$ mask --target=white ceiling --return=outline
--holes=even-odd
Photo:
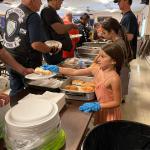
[[[112,12],[119,11],[119,9],[118,4],[114,3],[113,0],[64,0],[63,6],[62,9],[67,10],[65,9],[70,10],[68,9],[72,10],[72,11],[77,13],[78,12],[85,12],[88,8],[91,13],[95,12],[93,13],[95,13],[103,11],[107,11]],[[132,5],[132,7],[133,11],[137,11],[143,8],[144,5],[140,4],[141,0],[132,0],[134,1]]]
[[[63,4],[60,11],[58,11],[62,14],[67,11],[72,11],[74,13],[80,13],[85,12],[94,13],[98,13],[106,11],[109,12],[115,12],[119,11],[118,6],[117,4],[113,3],[113,0],[64,0]],[[0,14],[5,13],[5,12],[8,8],[12,7],[17,6],[20,0],[5,0],[5,2],[10,2],[11,4],[12,5],[4,4],[0,3]],[[143,9],[144,5],[139,3],[142,1],[140,0],[132,0],[134,1],[132,5],[132,10],[135,12],[140,10]],[[47,0],[43,0],[43,4],[46,4],[47,2]]]

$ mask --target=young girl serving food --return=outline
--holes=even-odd
[[[121,67],[123,63],[123,54],[120,46],[114,43],[104,45],[101,49],[99,54],[95,61],[90,67],[83,69],[75,69],[60,67],[53,65],[43,65],[43,69],[61,73],[61,74],[75,76],[83,76],[90,75],[94,76],[95,90],[96,95],[97,99],[97,102],[93,102],[85,103],[81,106],[80,105],[80,110],[86,112],[96,111],[95,116],[95,124],[97,124],[112,120],[117,120],[121,119],[120,103],[121,99],[121,86],[119,74]]]

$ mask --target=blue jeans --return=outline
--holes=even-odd
[[[14,96],[18,93],[23,90],[25,86],[24,78],[25,77],[15,71],[9,67],[7,67],[7,69],[9,73],[10,84],[10,88],[11,90],[9,94],[10,96]]]

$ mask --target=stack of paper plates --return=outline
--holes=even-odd
[[[56,103],[58,107],[58,109],[59,113],[66,103],[65,96],[65,94],[63,93],[58,93],[46,91],[46,92],[41,95],[30,94],[25,97],[18,102],[18,103],[22,103],[23,102],[35,100],[40,99],[45,100],[51,103],[51,102]]]
[[[42,99],[38,99],[36,100],[25,101],[22,103],[18,104],[8,111],[5,117],[6,123],[6,143],[8,148],[14,149],[18,149],[22,150],[27,149],[37,149],[46,143],[53,143],[52,141],[58,140],[55,138],[58,138],[61,130],[60,122],[60,118],[58,112],[58,108],[56,104],[55,103],[51,103]],[[64,136],[63,138],[63,143],[64,141]]]

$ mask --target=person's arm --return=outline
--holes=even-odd
[[[128,41],[132,41],[134,37],[135,34],[136,36],[136,28],[135,24],[136,22],[136,18],[132,17],[134,16],[129,16],[126,21],[126,27],[125,27],[127,31],[127,33],[126,33]]]
[[[64,34],[66,33],[70,30],[74,28],[77,28],[77,25],[73,24],[69,24],[65,25],[66,24],[61,23],[61,19],[58,15],[56,11],[50,8],[44,8],[41,12],[41,17],[43,21],[44,22],[45,22],[48,27],[53,29],[57,34]]]
[[[119,76],[117,77],[112,78],[111,87],[112,87],[113,95],[113,101],[112,101],[105,103],[100,103],[102,109],[103,108],[111,108],[116,107],[120,105],[121,97],[121,82]]]
[[[54,48],[55,49],[54,47],[51,47],[51,48],[46,45],[45,43],[41,42],[33,42],[31,45],[33,49],[34,49],[40,52],[45,53],[52,52]],[[56,49],[56,50],[57,50],[58,49]]]
[[[24,67],[15,60],[3,47],[1,50],[0,48],[0,59],[5,63],[10,66],[15,70],[23,75],[29,74],[34,72],[34,70],[30,68],[26,68]]]
[[[51,25],[51,26],[56,33],[59,34],[64,34],[68,32],[68,31],[72,29],[76,29],[77,27],[77,25],[73,24],[69,24],[65,25],[58,22]]]
[[[88,75],[92,75],[92,68],[91,67],[84,69],[75,69],[69,68],[59,67],[59,73],[66,75],[73,76],[81,76]]]
[[[40,52],[45,53],[50,52],[54,52],[58,49],[53,47],[49,47],[43,42],[47,39],[46,38],[44,34],[44,31],[42,27],[40,18],[38,14],[35,13],[33,14],[29,17],[28,22],[27,21],[29,35],[30,41],[32,48]]]
[[[0,91],[0,107],[2,107],[8,104],[10,100],[10,99],[9,95],[8,95],[4,93],[1,93]]]

